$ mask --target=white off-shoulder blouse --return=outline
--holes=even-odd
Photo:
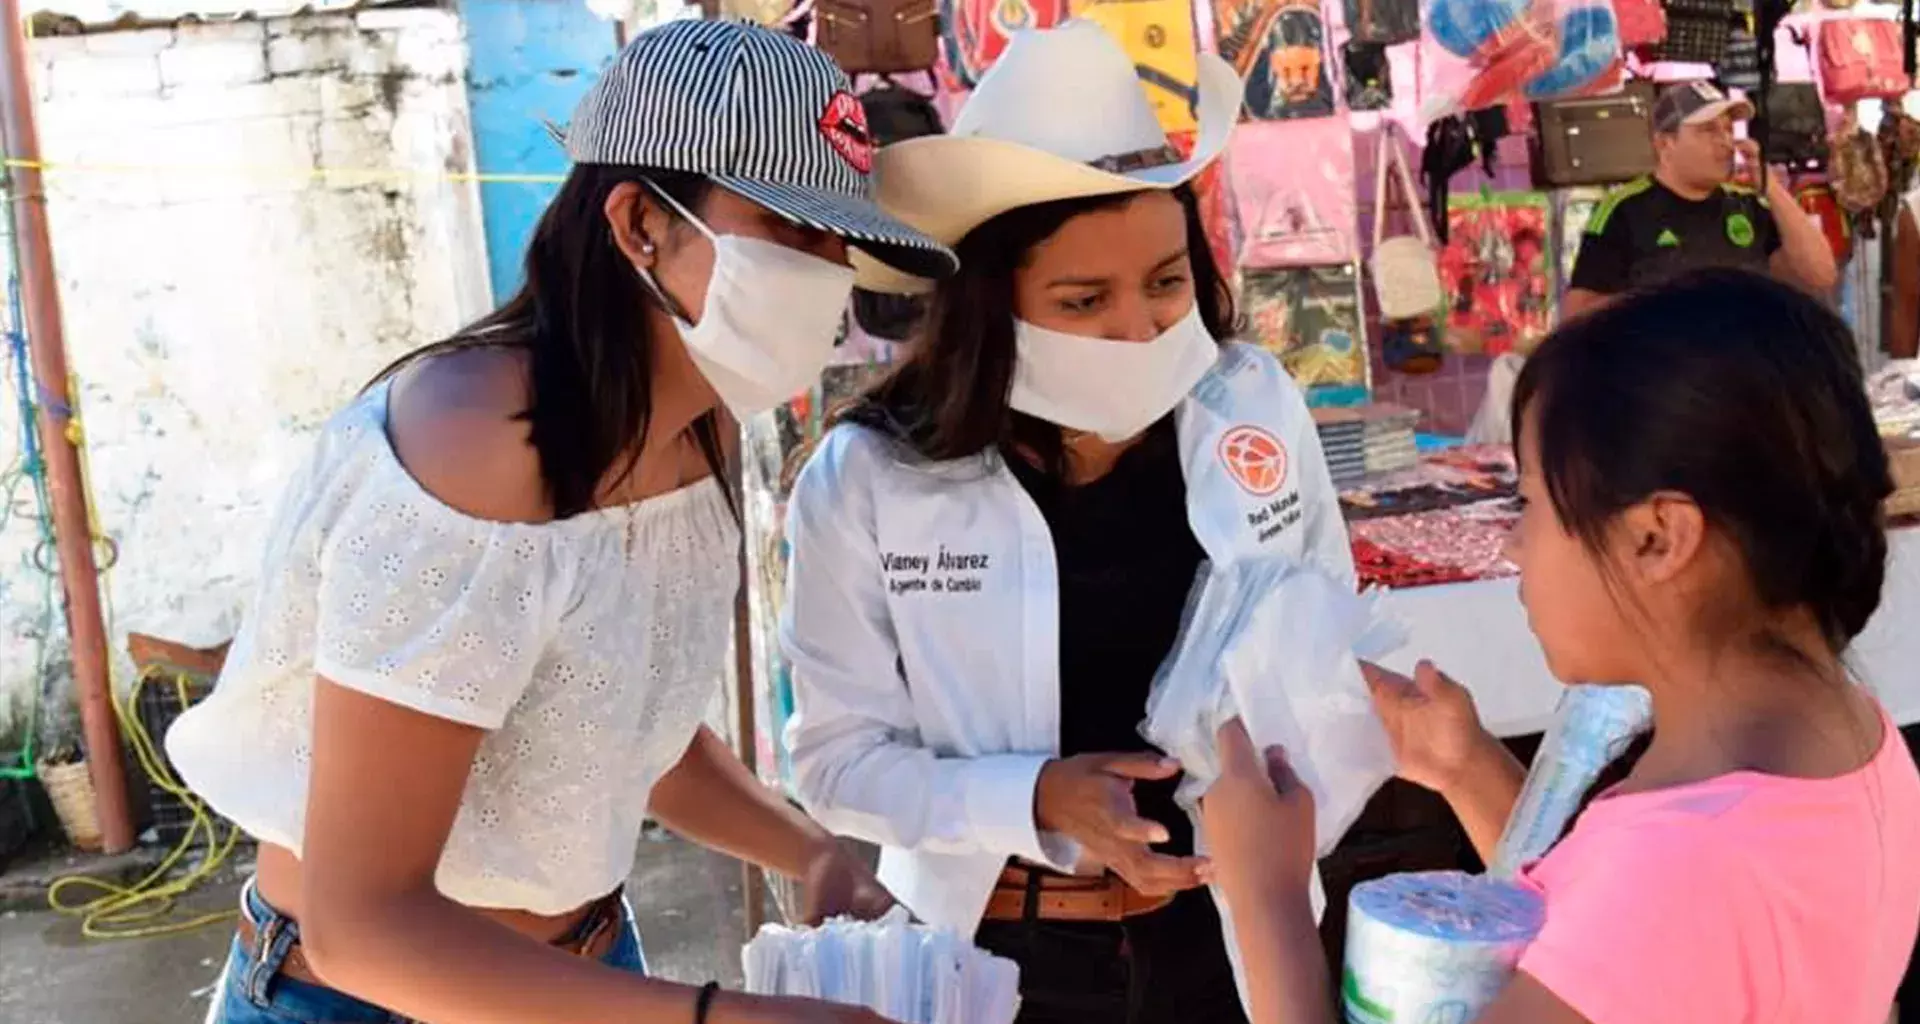
[[[270,533],[258,589],[213,695],[178,719],[166,736],[167,751],[181,775],[211,806],[260,840],[300,852],[311,755],[311,708],[316,676],[418,711],[486,729],[435,879],[442,894],[463,904],[557,915],[612,891],[629,875],[651,788],[683,753],[718,693],[738,578],[738,531],[719,484],[712,478],[646,501],[541,524],[493,522],[460,513],[426,492],[398,461],[386,433],[387,385],[370,389],[326,424],[312,455],[289,485]]]

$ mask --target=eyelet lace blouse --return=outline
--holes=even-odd
[[[681,756],[718,693],[736,586],[738,532],[719,485],[710,479],[643,502],[542,524],[497,523],[464,515],[426,493],[398,461],[386,434],[387,386],[381,385],[335,415],[286,492],[272,529],[255,599],[213,694],[175,721],[165,743],[178,772],[211,806],[262,841],[300,852],[311,755],[311,705],[316,676],[412,709],[486,729],[435,878],[440,892],[462,904],[557,915],[610,892],[628,876],[651,788]]]

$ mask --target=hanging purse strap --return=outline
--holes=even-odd
[[[1406,163],[1403,149],[1393,136],[1391,126],[1383,122],[1376,155],[1376,181],[1373,228],[1373,247],[1377,251],[1384,241],[1386,214],[1391,204],[1388,188],[1388,163],[1392,164],[1395,178],[1400,185],[1412,219],[1415,223],[1415,233],[1429,248],[1433,248],[1433,239],[1425,217],[1420,213],[1419,194]]]

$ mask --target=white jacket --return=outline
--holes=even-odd
[[[1058,578],[1049,529],[1034,503],[997,455],[929,464],[866,428],[847,425],[830,431],[799,475],[788,505],[789,574],[780,641],[793,670],[795,709],[787,734],[798,796],[826,828],[882,845],[880,880],[921,919],[971,936],[1009,856],[1066,869],[1077,854],[1073,843],[1035,828],[1035,785],[1042,765],[1059,753]],[[1354,579],[1349,541],[1309,409],[1279,363],[1263,350],[1234,342],[1175,411],[1192,530],[1210,561],[1218,563],[1260,552],[1312,559],[1341,579]]]

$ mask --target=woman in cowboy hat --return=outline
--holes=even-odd
[[[647,813],[689,838],[839,893],[815,912],[877,913],[891,902],[867,872],[846,862],[830,834],[773,798],[701,722],[720,678],[738,573],[739,530],[721,471],[728,419],[771,407],[812,381],[828,357],[853,282],[849,245],[902,272],[941,275],[954,265],[948,249],[878,211],[868,196],[872,147],[846,77],[827,57],[789,37],[728,22],[678,22],[638,35],[583,100],[564,139],[575,166],[535,230],[523,290],[493,315],[405,360],[330,421],[288,491],[269,543],[257,600],[215,694],[172,727],[168,750],[188,783],[260,842],[259,865],[209,1020],[223,1024],[424,1020],[528,1024],[580,1021],[862,1022],[873,1014],[809,1000],[756,998],[647,978],[622,887]]]
[[[880,879],[923,920],[961,930],[1022,966],[1023,1021],[1212,1023],[1244,1019],[1190,825],[1171,800],[1178,769],[1138,736],[1152,676],[1175,642],[1185,600],[1202,562],[1277,555],[1312,562],[1349,581],[1354,571],[1336,497],[1305,402],[1272,356],[1228,340],[1235,328],[1232,298],[1201,229],[1190,181],[1222,151],[1241,105],[1242,82],[1222,60],[1201,56],[1195,155],[1185,159],[1170,146],[1124,52],[1095,24],[1075,22],[1017,35],[945,134],[884,148],[875,165],[881,207],[958,251],[961,271],[934,287],[928,318],[900,365],[842,414],[799,473],[789,504],[790,593],[781,641],[794,669],[796,711],[788,736],[801,801],[826,826],[882,845]],[[869,264],[874,284],[914,285]]]

